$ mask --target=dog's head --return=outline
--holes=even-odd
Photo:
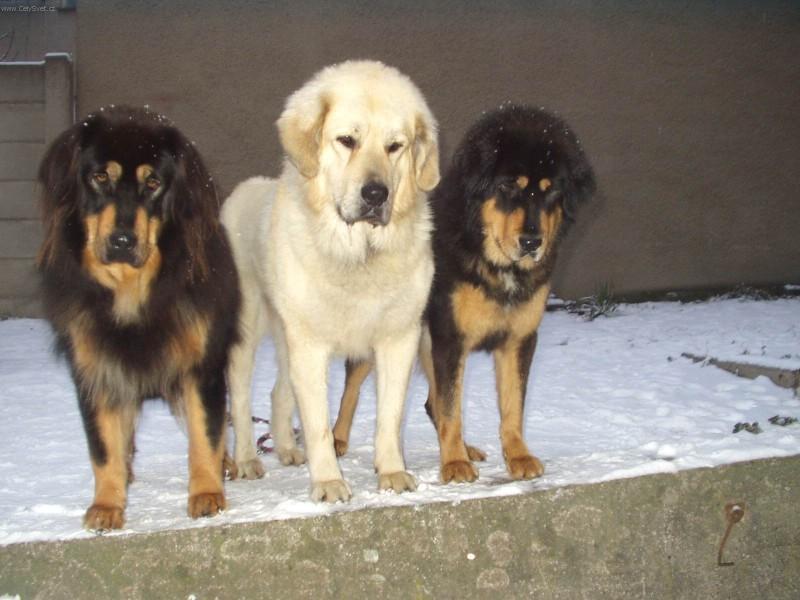
[[[332,209],[347,226],[363,223],[373,227],[384,226],[413,208],[421,192],[431,191],[439,181],[439,173],[436,123],[422,95],[410,80],[395,69],[374,61],[350,61],[324,69],[290,97],[277,124],[282,144],[289,160],[304,177],[314,184],[308,197],[317,213]]]
[[[146,269],[158,269],[161,261],[159,242],[163,230],[169,227],[182,242],[190,264],[188,276],[204,278],[208,269],[204,249],[209,230],[218,222],[219,204],[214,187],[196,150],[182,134],[161,116],[148,110],[117,107],[100,110],[66,131],[51,145],[40,166],[39,178],[43,188],[43,209],[45,236],[39,260],[41,266],[52,265],[65,244],[89,275],[112,290],[123,275]],[[76,231],[68,231],[70,222],[77,223]]]
[[[488,262],[499,267],[513,267],[530,271],[545,259],[554,247],[566,224],[573,220],[577,207],[594,193],[595,185],[594,175],[577,138],[565,122],[544,110],[507,104],[485,116],[470,129],[454,157],[454,169],[467,204],[467,232]]]

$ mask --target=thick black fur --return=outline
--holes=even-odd
[[[507,198],[508,209],[523,205],[533,221],[537,212],[550,209],[556,203],[560,204],[566,217],[558,236],[563,237],[576,215],[578,207],[594,194],[596,185],[593,171],[576,135],[562,119],[545,110],[510,103],[486,114],[469,129],[456,150],[450,167],[432,196],[435,229],[433,241],[436,271],[427,314],[437,313],[436,302],[445,298],[456,282],[465,281],[480,286],[502,304],[515,304],[527,300],[541,284],[550,280],[558,251],[549,252],[545,261],[532,271],[523,271],[513,266],[505,270],[485,260],[482,250],[485,234],[480,215],[481,204],[492,195],[505,196],[499,188],[518,173],[529,173],[533,179],[549,178],[554,184],[549,192],[534,197],[532,204],[521,194]],[[491,272],[507,271],[513,274],[521,286],[513,293],[500,291],[490,286],[479,272],[479,265]],[[553,245],[556,251],[560,239]]]
[[[55,140],[44,157],[39,170],[45,238],[39,258],[45,314],[54,329],[58,348],[70,362],[93,463],[103,466],[108,452],[97,432],[96,410],[138,409],[143,399],[162,396],[180,413],[182,384],[187,376],[196,379],[205,412],[208,441],[215,447],[223,435],[226,398],[225,371],[231,346],[237,339],[240,296],[237,276],[227,238],[219,222],[220,203],[214,185],[195,147],[163,117],[148,110],[120,107],[101,110],[74,125]],[[122,323],[113,312],[115,292],[97,281],[85,266],[86,220],[111,202],[116,203],[118,221],[130,220],[133,208],[144,207],[148,217],[157,217],[162,224],[157,241],[161,261],[137,318]],[[91,179],[110,160],[126,165],[152,164],[163,191],[157,198],[131,184],[100,194]],[[100,383],[86,380],[84,372],[76,363],[76,338],[88,339],[96,350],[91,359],[101,369],[113,364],[121,375]],[[198,320],[208,324],[207,337],[199,359],[188,367],[175,365],[176,348],[190,335],[189,326]]]
[[[460,353],[461,337],[455,325],[451,302],[451,293],[457,285],[465,282],[477,286],[498,303],[509,308],[529,300],[541,285],[550,282],[561,239],[574,219],[578,208],[594,194],[596,186],[593,171],[575,133],[562,119],[544,110],[516,104],[506,104],[486,114],[468,130],[456,151],[450,167],[432,196],[435,228],[434,239],[435,275],[425,315],[434,341],[434,354],[439,348],[440,360],[436,361],[438,382],[452,380]],[[483,252],[485,230],[480,214],[483,203],[490,197],[502,198],[508,210],[523,206],[526,212],[526,221],[535,230],[538,214],[560,205],[565,216],[555,241],[545,258],[532,270],[523,270],[514,265],[503,267],[488,261]],[[506,192],[509,181],[521,173],[528,175],[533,185],[543,177],[553,182],[548,192],[530,194]],[[485,276],[486,272],[496,274],[510,274],[518,284],[512,291],[492,284]],[[491,351],[505,340],[508,332],[499,330],[474,349]],[[536,341],[534,333],[532,343],[523,345],[525,352],[522,363],[529,367]],[[528,370],[525,366],[524,381]]]
[[[425,316],[431,333],[433,366],[438,390],[438,405],[431,406],[432,398],[426,403],[426,411],[436,421],[437,411],[445,420],[453,413],[454,403],[462,401],[455,392],[460,365],[468,353],[479,350],[492,351],[503,347],[516,349],[521,397],[513,402],[524,403],[529,371],[537,340],[537,331],[513,331],[500,324],[482,339],[470,346],[457,324],[452,292],[465,284],[479,288],[487,298],[508,314],[516,310],[531,310],[528,303],[542,286],[549,284],[556,261],[558,246],[581,205],[596,191],[594,173],[574,132],[563,120],[544,110],[508,103],[482,117],[468,131],[456,151],[451,165],[432,197],[435,226],[434,242],[435,276]],[[555,236],[548,245],[544,257],[532,267],[521,268],[518,263],[499,265],[488,258],[484,250],[487,233],[480,211],[489,198],[494,200],[502,213],[524,210],[524,229],[534,235],[540,234],[542,219],[560,207],[563,216]],[[531,183],[523,190],[513,183],[520,174],[528,177]],[[542,191],[537,183],[548,179],[552,186]],[[442,471],[446,481],[452,476]]]

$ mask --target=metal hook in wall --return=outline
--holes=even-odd
[[[725,532],[721,541],[718,553],[717,562],[718,566],[733,566],[734,562],[723,562],[723,556],[724,548],[734,525],[743,519],[745,511],[745,504],[741,502],[731,502],[725,505],[725,513],[727,524]]]

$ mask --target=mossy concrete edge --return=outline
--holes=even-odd
[[[539,491],[523,495],[398,508],[367,509],[318,517],[80,540],[10,545],[0,548],[0,593],[29,598],[245,598],[249,597],[424,598],[477,598],[497,594],[514,598],[686,598],[725,599],[767,597],[775,599],[800,597],[800,455]],[[723,555],[733,566],[717,566],[718,548],[727,524],[724,507],[731,502],[744,503],[745,517],[733,527]]]

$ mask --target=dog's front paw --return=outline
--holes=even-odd
[[[226,505],[225,499],[223,493],[200,493],[189,497],[188,506],[188,513],[191,518],[208,517],[213,516],[225,509]]]
[[[541,476],[544,472],[544,467],[540,460],[534,456],[530,455],[525,455],[507,460],[507,467],[510,474],[513,479],[532,479]]]
[[[478,469],[469,461],[460,461],[456,460],[442,465],[441,472],[442,482],[447,483],[451,482],[455,483],[475,481],[478,477]]]
[[[305,454],[302,450],[295,446],[288,448],[279,448],[275,450],[282,465],[287,466],[300,466],[306,462]]]
[[[234,480],[238,478],[238,468],[234,459],[225,451],[223,458],[222,469],[222,476],[224,480]]]
[[[398,472],[379,475],[379,490],[392,490],[396,493],[400,493],[406,491],[415,491],[417,487],[415,478],[410,474],[404,471],[398,471]]]
[[[468,445],[466,445],[466,449],[468,456],[471,461],[482,462],[486,460],[486,455],[483,451],[476,447]]]
[[[259,479],[263,477],[265,473],[265,469],[259,457],[254,458],[236,463],[236,469],[239,479]]]
[[[117,507],[94,504],[87,509],[84,518],[84,527],[89,530],[96,531],[103,531],[122,528],[124,524],[124,509]]]
[[[334,503],[340,501],[345,502],[349,501],[352,495],[350,488],[343,479],[318,482],[312,483],[311,499],[316,502],[323,502]]]
[[[347,452],[349,445],[347,441],[341,440],[334,438],[334,449],[337,457],[344,456]]]

